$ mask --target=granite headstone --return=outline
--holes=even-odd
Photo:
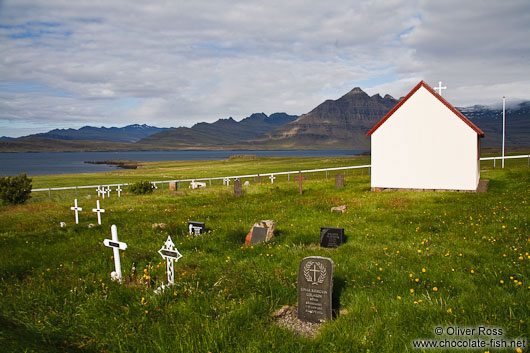
[[[298,317],[301,321],[317,323],[325,321],[330,321],[332,318],[332,298],[334,262],[329,258],[317,256],[311,256],[303,259],[300,263],[298,277]]]
[[[195,236],[203,234],[205,231],[205,223],[203,222],[190,221],[188,224],[188,228],[190,236],[191,235],[195,235]]]
[[[339,173],[339,174],[336,175],[335,180],[335,187],[336,189],[340,189],[344,187],[344,175]]]
[[[342,245],[344,237],[344,228],[337,228],[321,227],[320,234],[320,246],[327,248],[335,248]]]
[[[234,184],[234,195],[237,196],[242,196],[243,191],[242,189],[242,185],[240,179],[235,179]]]

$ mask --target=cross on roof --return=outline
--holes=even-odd
[[[97,207],[94,209],[92,209],[92,212],[97,212],[98,224],[101,225],[101,213],[104,213],[105,211],[105,210],[100,208],[100,205],[99,200],[96,200],[97,204]]]
[[[74,199],[74,206],[71,207],[71,211],[72,209],[75,213],[75,219],[77,225],[78,223],[78,212],[83,210],[82,209],[82,208],[77,206],[77,199]]]
[[[447,87],[446,86],[442,86],[442,82],[440,80],[439,83],[438,87],[434,87],[434,90],[438,90],[438,93],[441,97],[442,93],[441,95],[443,89],[447,89]]]

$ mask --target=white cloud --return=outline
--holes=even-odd
[[[369,92],[402,96],[421,79],[433,84],[441,80],[450,88],[443,94],[455,105],[489,103],[500,95],[530,99],[528,4],[523,1],[511,1],[508,5],[485,0],[479,3],[416,1],[335,1],[331,4],[319,1],[179,1],[173,2],[111,1],[32,1],[14,0],[0,3],[0,78],[0,127],[17,135],[16,126],[32,122],[34,126],[77,127],[84,125],[123,125],[131,123],[147,123],[160,126],[179,126],[231,116],[237,119],[262,111],[268,114],[279,111],[295,114],[305,113],[326,99],[339,97],[359,82],[377,82],[376,77],[386,77],[385,82],[362,87]]]

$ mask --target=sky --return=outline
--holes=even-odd
[[[229,117],[239,120],[257,112],[268,114],[283,112],[295,115],[306,113],[327,99],[337,99],[355,87],[359,87],[369,94],[389,94],[397,98],[406,95],[421,79],[435,87],[440,80],[447,89],[441,94],[454,106],[502,104],[502,96],[507,96],[507,104],[530,99],[530,1],[526,0],[438,0],[335,1],[293,0],[244,1],[214,0],[135,1],[131,0],[32,0],[0,0],[0,136],[17,137],[58,128],[78,128],[84,126],[123,126],[137,123],[165,127],[191,126],[198,122],[210,122]]]

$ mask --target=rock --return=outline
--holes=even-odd
[[[157,227],[161,228],[165,228],[166,226],[166,224],[164,223],[153,223],[152,226],[152,228],[157,228]]]
[[[66,223],[64,222],[60,222],[60,226],[61,228],[66,227]]]
[[[343,213],[346,211],[347,207],[346,205],[342,205],[340,206],[332,207],[331,210],[331,212],[335,211]]]
[[[243,185],[246,186],[250,185],[250,183],[247,179],[247,181],[245,181]]]
[[[90,224],[92,223],[88,224],[88,228],[93,228],[94,226],[94,224]]]
[[[247,245],[251,243],[252,235],[252,229],[255,227],[267,228],[267,233],[265,241],[267,242],[271,240],[274,236],[275,224],[275,222],[271,220],[261,220],[263,221],[256,222],[251,228],[245,239],[245,244],[248,244]]]

